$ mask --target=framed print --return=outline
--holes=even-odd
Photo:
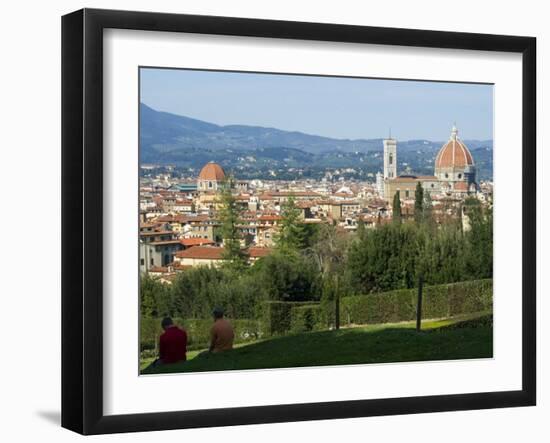
[[[536,403],[536,275],[535,75],[536,43],[535,38],[217,17],[84,9],[62,17],[62,252],[62,426],[83,434],[94,434],[522,406]]]

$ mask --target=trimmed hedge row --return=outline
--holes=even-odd
[[[210,329],[213,323],[212,319],[191,319],[173,318],[174,324],[184,328],[188,336],[188,350],[200,349],[208,347],[210,338]],[[140,351],[157,351],[159,337],[162,333],[161,318],[156,318],[142,317],[140,321]],[[255,320],[241,319],[234,320],[228,319],[235,329],[235,343],[242,343],[260,338],[263,334],[260,327],[261,323]]]
[[[310,331],[316,331],[326,329],[328,325],[327,318],[320,304],[311,304],[309,305],[292,307],[290,311],[290,331],[293,333],[298,333]]]
[[[270,301],[263,304],[258,320],[239,319],[230,320],[235,330],[235,344],[258,339],[262,337],[328,329],[334,318],[334,305],[308,302],[292,302]],[[416,315],[417,289],[405,289],[357,296],[342,297],[340,304],[340,321],[341,325],[352,324],[366,324],[389,323],[414,320]],[[432,286],[425,286],[423,292],[423,319],[448,317],[492,310],[492,279],[487,279]],[[210,329],[212,325],[212,319],[189,319],[173,318],[176,324],[186,329],[188,336],[188,349],[200,349],[208,346]],[[141,317],[140,334],[141,351],[152,352],[157,350],[158,339],[162,331],[160,318]]]
[[[398,322],[416,319],[417,288],[356,296],[342,297],[341,302],[341,324],[365,324]],[[449,284],[429,286],[424,287],[423,294],[422,319],[451,317],[457,315],[492,310],[492,279],[487,279]]]
[[[340,304],[340,321],[341,325],[389,323],[414,320],[416,316],[417,288],[355,296],[342,297]],[[487,279],[423,287],[423,319],[443,318],[466,314],[492,310],[492,279]],[[269,301],[264,304],[261,317],[262,331],[268,336],[328,329],[334,322],[334,303],[323,304],[308,302],[293,302]]]
[[[319,305],[309,302],[294,302],[272,301],[268,301],[263,304],[263,311],[261,315],[262,331],[269,336],[285,334],[294,328],[299,328],[301,323],[306,322],[305,317],[309,318],[310,314],[300,311],[296,315],[296,310],[300,308],[306,308]]]

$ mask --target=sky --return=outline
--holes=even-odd
[[[493,85],[356,78],[312,76],[148,68],[140,68],[140,101],[156,110],[194,118],[221,125],[238,124],[268,127],[336,138],[349,139],[386,137],[391,129],[391,135],[399,140],[424,139],[438,141],[447,140],[455,121],[461,138],[485,140],[493,138]]]

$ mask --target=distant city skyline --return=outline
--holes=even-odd
[[[231,125],[235,124],[266,127],[342,139],[367,139],[387,137],[391,129],[392,136],[399,140],[426,139],[437,141],[448,139],[454,122],[462,139],[488,140],[493,138],[493,85],[418,81],[289,75],[171,69],[141,68],[140,101],[153,109],[202,120],[220,125]]]

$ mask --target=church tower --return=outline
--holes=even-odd
[[[397,167],[396,169],[397,161],[397,141],[391,137],[391,134],[389,138],[383,140],[384,150],[384,179],[393,179],[397,177]]]

